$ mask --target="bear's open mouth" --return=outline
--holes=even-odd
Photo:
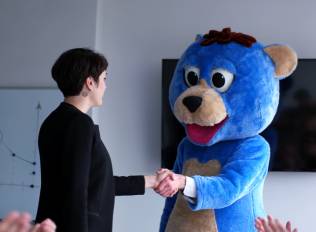
[[[191,141],[201,144],[207,144],[216,133],[224,124],[228,118],[227,115],[222,121],[218,123],[213,126],[201,126],[197,124],[187,124],[186,127],[187,134]]]

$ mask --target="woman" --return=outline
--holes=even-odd
[[[108,63],[104,56],[89,49],[77,48],[64,52],[57,60],[51,70],[52,76],[64,96],[64,100],[45,120],[40,128],[39,139],[39,148],[41,163],[41,175],[42,179],[40,197],[36,221],[41,221],[46,218],[52,219],[57,224],[57,231],[68,232],[112,232],[112,220],[115,195],[135,195],[144,194],[144,188],[155,188],[158,184],[158,176],[145,176],[113,177],[111,159],[100,137],[99,130],[87,113],[91,107],[102,105],[102,98],[106,88],[107,70]],[[168,175],[165,171],[165,176],[161,175],[161,179]]]

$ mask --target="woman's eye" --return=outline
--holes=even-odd
[[[189,87],[197,85],[199,82],[200,76],[200,72],[198,68],[194,67],[190,67],[186,69],[185,70],[184,79],[187,86]]]
[[[224,92],[228,90],[228,89],[231,85],[234,78],[234,75],[230,72],[224,69],[219,68],[214,70],[213,69],[211,76],[211,84],[213,88],[218,90],[220,92]]]

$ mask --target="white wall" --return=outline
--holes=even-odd
[[[306,232],[311,232],[315,231],[314,219],[316,202],[315,203],[316,183],[315,173],[299,173],[277,172],[272,172],[267,178],[264,191],[264,199],[266,211],[270,214],[280,219],[284,222],[291,220],[296,227],[298,227],[299,231]]]
[[[75,47],[81,46],[94,48],[95,44],[96,30],[96,0],[56,0],[52,1],[48,0],[0,0],[0,87],[56,87],[52,79],[50,73],[51,66],[62,51]],[[0,185],[0,219],[6,214],[9,209],[14,210],[29,211],[34,217],[36,213],[38,189],[34,189]],[[24,184],[28,184],[27,172],[25,168],[21,168],[21,162],[6,158],[8,154],[0,138],[0,158],[1,166],[8,165],[7,169],[1,169],[2,173],[6,170],[11,170],[10,173],[3,174],[0,179],[2,183],[20,183],[26,180]],[[5,137],[5,141],[14,147],[14,151],[21,151],[23,158],[31,152],[17,139],[24,136],[28,136],[25,140],[29,141],[34,138],[32,131],[23,130],[16,138],[8,141],[8,137]],[[17,118],[20,122],[26,117],[26,113],[23,115],[12,115],[12,120]],[[1,105],[0,110],[0,120],[5,114],[6,106]],[[18,203],[20,198],[24,198],[25,204]],[[12,99],[4,99],[8,103],[13,103]],[[12,128],[11,133],[20,129]],[[21,102],[26,102],[28,98],[24,98]],[[49,100],[54,103],[54,98]],[[17,108],[13,112],[19,112]],[[17,123],[11,127],[18,126]],[[16,104],[12,107],[18,107]],[[8,174],[10,178],[6,178]]]
[[[300,58],[316,58],[316,47],[314,43],[316,39],[316,30],[314,24],[316,20],[316,2],[304,0],[300,1],[273,0],[259,1],[247,0],[232,1],[224,0],[220,1],[200,0],[196,1],[188,0],[162,0],[158,1],[138,0],[109,0],[105,1],[99,0],[98,13],[96,47],[108,57],[110,63],[109,72],[108,88],[105,96],[105,105],[100,109],[99,118],[103,139],[109,149],[112,159],[115,173],[121,175],[141,173],[150,173],[160,166],[160,158],[161,78],[161,58],[178,58],[197,33],[204,33],[211,29],[220,29],[230,25],[234,31],[239,31],[251,34],[264,44],[277,43],[281,42],[291,45],[298,53]],[[315,174],[271,173],[267,180],[264,196],[267,211],[273,215],[282,219],[290,219],[303,231],[314,231],[313,216],[315,206],[314,197],[316,193]],[[148,195],[134,198],[122,197],[116,199],[114,225],[114,231],[157,231],[163,200],[150,191]]]
[[[94,48],[95,44],[96,22],[96,0],[56,0],[52,1],[46,0],[0,0],[0,27],[1,31],[0,42],[0,68],[1,72],[0,83],[0,87],[31,87],[56,86],[50,75],[50,68],[62,51],[75,47],[81,46]]]

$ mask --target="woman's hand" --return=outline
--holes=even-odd
[[[176,174],[171,171],[167,169],[161,169],[156,172],[156,175],[149,176],[145,176],[145,187],[148,188],[152,188],[159,194],[164,197],[171,197],[177,193],[180,189],[184,189],[186,181],[186,180],[185,176],[178,174]]]
[[[297,232],[298,230],[296,229],[292,230],[291,225],[292,224],[288,221],[284,227],[281,223],[280,223],[278,219],[275,219],[268,215],[267,220],[263,218],[258,217],[255,222],[255,225],[258,231],[259,232]]]
[[[155,175],[147,176],[143,177],[145,178],[145,188],[150,188],[154,189],[158,187],[161,181],[162,181],[169,176],[170,176],[174,173],[173,172],[167,169],[159,169],[161,170],[157,171]]]
[[[171,197],[176,194],[179,190],[181,190],[185,188],[186,180],[185,176],[184,176],[180,174],[176,174],[169,170],[167,171],[168,175],[163,178],[161,178],[161,180],[159,184],[155,189],[155,191],[159,194],[164,197]],[[160,175],[160,176],[166,173],[166,169],[162,169],[157,172],[157,174]]]

